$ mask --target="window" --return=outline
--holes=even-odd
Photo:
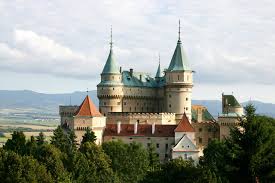
[[[165,158],[168,158],[168,154],[165,154]]]
[[[104,102],[104,105],[106,105],[106,102]]]
[[[168,144],[166,144],[165,146],[166,152],[168,149]]]
[[[211,128],[208,128],[208,132],[211,132]]]
[[[126,102],[124,102],[124,105],[126,105]]]
[[[210,138],[208,138],[208,143],[210,143],[212,139]]]
[[[120,105],[120,102],[117,102],[117,105]]]
[[[180,80],[180,76],[178,74],[178,80]]]
[[[115,90],[115,88],[112,89]]]
[[[171,98],[171,95],[169,93],[169,98]]]
[[[157,157],[159,157],[159,154],[157,152]]]
[[[170,109],[171,108],[171,104],[169,104]]]
[[[202,132],[202,128],[199,128],[199,132]]]
[[[184,154],[184,158],[187,159],[188,158],[187,154]]]
[[[188,101],[188,98],[186,98],[186,101]]]
[[[156,147],[159,148],[159,143],[158,144],[157,142]]]
[[[113,81],[114,80],[114,76],[112,76]]]
[[[132,140],[132,138],[128,138],[131,140]]]
[[[115,137],[112,137],[112,139],[115,139]]]
[[[199,138],[199,143],[202,143],[202,138]]]
[[[113,109],[113,108],[112,106],[111,109],[111,113]]]
[[[188,107],[186,107],[186,111],[188,111]]]
[[[147,147],[150,147],[151,143],[147,143]]]

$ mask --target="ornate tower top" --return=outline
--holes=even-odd
[[[112,47],[113,49],[112,33],[112,25],[111,28],[110,43],[110,50],[109,55],[107,59],[106,63],[103,69],[102,74],[118,74],[120,73],[119,68],[120,67],[118,67],[113,55],[113,51]]]
[[[181,32],[180,21],[179,19],[179,23],[178,40],[177,45],[175,50],[171,61],[169,66],[168,71],[191,71],[191,69],[188,62],[187,58],[184,51],[182,47],[180,36]]]
[[[162,77],[160,65],[160,53],[159,55],[159,63],[157,71],[155,78],[159,78]]]

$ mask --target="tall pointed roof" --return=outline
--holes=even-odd
[[[175,130],[175,132],[195,132],[194,128],[193,128],[188,119],[185,113],[184,113],[182,118]]]
[[[77,112],[76,111],[76,116],[90,116],[94,117],[98,116],[102,116],[100,112],[98,111],[96,107],[93,103],[88,95],[87,95],[82,103],[79,108]]]
[[[112,27],[111,29],[111,37],[110,46],[110,50],[107,60],[103,69],[102,74],[118,74],[120,73],[119,68],[117,65],[117,64],[114,58],[113,51],[112,33]]]
[[[180,21],[179,24],[179,36],[176,48],[173,55],[172,59],[169,66],[168,71],[183,71],[190,70],[191,72],[191,69],[188,62],[187,58],[184,51],[182,47],[180,36]]]
[[[156,76],[154,77],[158,78],[162,77],[162,75],[160,65],[160,61],[158,67],[156,74]]]

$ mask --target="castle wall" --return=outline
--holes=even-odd
[[[74,126],[73,125],[73,117],[77,110],[78,110],[79,106],[59,106],[59,114],[61,118],[61,125],[62,127],[65,123],[66,124],[70,127]]]
[[[238,117],[220,117],[222,116],[218,117],[218,121],[220,128],[220,138],[221,140],[229,136],[230,134],[230,129],[236,126],[240,126],[239,125],[240,122]]]
[[[195,122],[191,123],[191,124],[195,130],[195,139],[197,147],[202,151],[205,147],[206,148],[210,141],[214,139],[219,139],[220,131],[219,132],[219,127],[218,123],[208,121],[210,122]]]
[[[116,124],[117,122],[121,122],[121,124],[134,124],[137,122],[140,124],[154,124],[152,123],[159,124],[172,124],[170,125],[176,124],[175,115],[174,113],[109,113],[108,117],[107,118],[107,123],[110,124]]]

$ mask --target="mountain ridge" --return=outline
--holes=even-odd
[[[42,111],[45,110],[45,112],[52,112],[58,114],[58,109],[59,105],[80,105],[83,100],[87,94],[87,92],[76,91],[71,93],[49,94],[42,93],[29,90],[0,90],[0,109],[37,108],[41,109]],[[257,113],[275,117],[275,104],[258,101],[248,101],[241,103],[244,106],[251,102],[253,104],[254,104],[257,110]],[[218,116],[219,112],[220,114],[222,105],[220,100],[198,100],[194,99],[191,104],[198,105],[203,105],[207,107],[210,113],[214,116]],[[88,93],[95,105],[98,106],[98,100],[96,90],[93,90],[88,92]]]

